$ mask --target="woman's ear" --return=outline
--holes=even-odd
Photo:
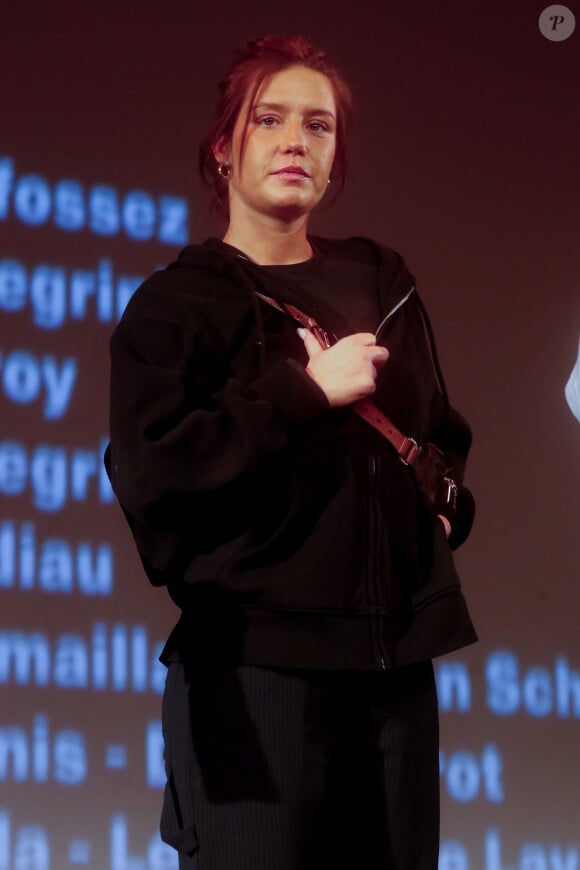
[[[231,165],[231,149],[229,144],[222,135],[213,145],[212,152],[218,165],[224,164]]]

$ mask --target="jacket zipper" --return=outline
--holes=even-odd
[[[377,470],[375,454],[371,453],[368,460],[369,481],[370,495],[369,499],[368,550],[368,557],[369,585],[373,592],[374,598],[374,623],[378,652],[378,665],[381,670],[387,670],[389,657],[384,648],[381,639],[381,624],[380,591],[377,566],[378,562],[377,555],[378,546],[377,541],[377,536],[378,519],[376,505]]]
[[[375,333],[375,337],[377,341],[381,332],[391,318],[408,300],[415,291],[415,287],[413,284],[408,292],[394,305],[381,321]]]
[[[370,584],[373,590],[375,601],[374,625],[378,650],[378,664],[381,670],[387,670],[390,659],[382,644],[381,637],[380,589],[379,584],[376,553],[377,547],[377,519],[376,501],[377,471],[375,454],[370,454],[369,459],[369,473],[370,495],[369,518],[369,564]],[[377,328],[375,335],[377,343],[381,332],[395,313],[404,305],[415,291],[416,286],[412,285],[405,295],[392,307],[382,320]]]

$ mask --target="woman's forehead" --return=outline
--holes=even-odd
[[[327,76],[320,72],[301,66],[293,66],[270,74],[261,82],[254,99],[253,106],[300,108],[304,110],[319,110],[336,114],[336,103],[333,86]],[[248,108],[253,89],[251,86],[245,102],[245,107]]]

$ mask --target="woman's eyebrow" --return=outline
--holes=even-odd
[[[259,110],[282,111],[288,107],[284,104],[265,102],[261,102],[254,105],[254,111]],[[320,108],[308,108],[305,114],[318,115],[324,115],[334,119],[335,117],[334,113],[326,109]]]

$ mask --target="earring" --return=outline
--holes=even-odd
[[[218,173],[225,182],[229,181],[231,177],[232,171],[230,164],[220,163],[217,168]]]
[[[327,185],[330,185],[331,181],[331,180],[330,176],[327,181]]]

